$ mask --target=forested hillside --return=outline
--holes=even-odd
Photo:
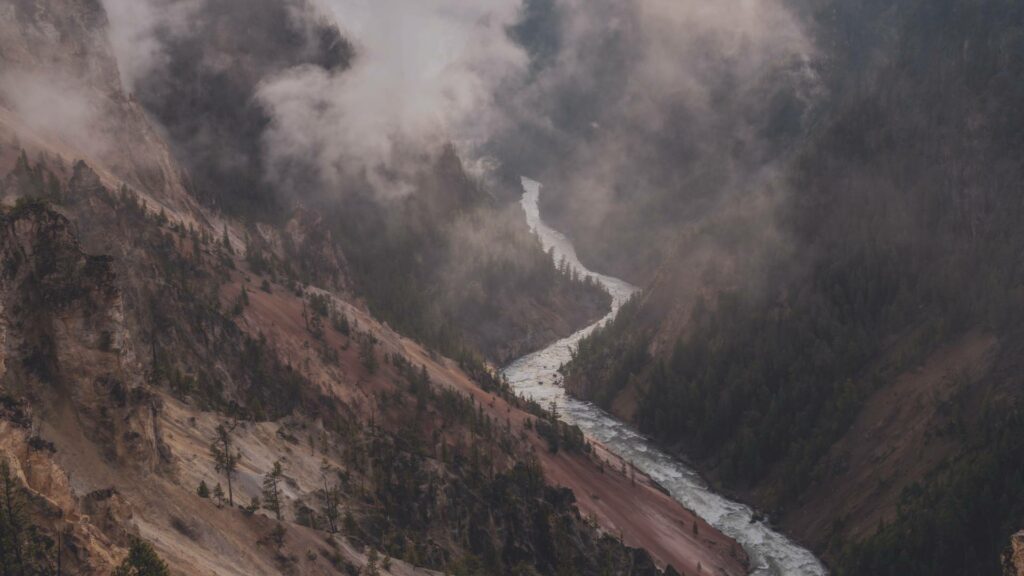
[[[264,130],[275,123],[257,94],[283,68],[344,75],[356,56],[331,19],[304,1],[125,4],[92,0],[18,0],[0,11],[0,438],[0,572],[11,574],[534,574],[673,574],[671,564],[741,575],[747,562],[738,546],[624,466],[613,469],[578,431],[541,406],[513,395],[481,356],[497,361],[576,329],[603,312],[609,296],[551,260],[512,206],[496,202],[453,147],[440,140],[413,151],[401,171],[383,166],[328,184],[300,161],[286,176],[267,161]],[[111,20],[126,14],[152,26],[128,30],[153,42],[134,54],[112,49]],[[649,521],[629,518],[637,502],[653,512]],[[307,175],[309,189],[289,189]]]
[[[292,93],[280,96],[272,89],[296,73],[314,73],[344,79],[358,53],[330,19],[324,6],[304,0],[295,2],[218,0],[194,6],[193,27],[158,20],[156,35],[164,55],[133,78],[136,98],[167,132],[173,149],[189,175],[191,192],[208,206],[256,223],[282,224],[294,220],[317,224],[302,239],[343,254],[345,278],[330,278],[364,298],[377,316],[397,328],[450,355],[479,354],[499,364],[563,335],[601,314],[609,300],[601,290],[560,274],[528,231],[514,205],[497,201],[479,180],[468,175],[455,147],[449,144],[402,152],[392,165],[358,166],[333,158],[325,168],[321,158],[296,150],[294,145],[275,147],[288,113],[298,106]],[[286,246],[287,262],[307,282],[318,278],[320,263],[309,245]],[[254,228],[247,233],[255,250],[270,253]],[[331,97],[306,84],[309,100]],[[332,142],[319,142],[316,147],[331,149]],[[357,157],[363,153],[354,148],[346,153]]]
[[[5,431],[0,476],[4,513],[0,534],[8,545],[0,565],[15,573],[52,574],[60,562],[82,574],[101,574],[124,549],[132,552],[122,569],[130,571],[137,548],[156,554],[137,534],[156,541],[177,573],[223,568],[224,560],[264,573],[391,573],[392,568],[419,566],[458,574],[519,573],[527,566],[536,573],[660,573],[648,555],[600,532],[582,518],[570,490],[548,485],[534,447],[546,442],[539,429],[551,416],[538,406],[513,397],[480,365],[467,365],[477,380],[429,360],[424,350],[399,339],[356,308],[289,275],[255,267],[209,230],[200,232],[147,207],[127,186],[112,192],[83,161],[70,168],[30,161],[21,151],[3,182],[2,193],[18,202],[3,212],[0,251],[7,274],[2,285],[6,349],[0,427]],[[565,457],[587,459],[585,447],[567,445]],[[110,255],[86,255],[81,245],[110,249]],[[77,519],[72,526],[58,521],[65,513]],[[77,515],[96,512],[96,524]]]
[[[1024,5],[1014,0],[494,0],[489,2],[310,0],[12,0],[0,10],[0,574],[481,574],[570,575],[743,574],[766,560],[817,575],[821,564],[736,504],[816,552],[837,576],[996,574],[1011,535],[1024,527],[1024,76]],[[586,430],[620,434],[603,447],[571,423],[574,413],[517,396],[495,368],[576,332],[608,312],[610,296],[569,264],[574,248],[586,268],[624,278],[643,290],[581,343],[564,371],[566,390],[635,425],[646,438],[611,419]],[[519,200],[522,176],[543,182],[542,219],[572,238],[560,263],[528,229]],[[558,386],[551,347],[534,356],[523,385]],[[696,485],[691,462],[713,486]]]
[[[815,3],[812,24],[822,55],[821,75],[828,93],[806,138],[785,161],[783,195],[762,224],[780,232],[777,245],[736,242],[736,218],[725,217],[686,237],[693,250],[713,244],[718,252],[741,251],[734,268],[717,275],[693,264],[684,243],[649,291],[611,326],[584,342],[568,371],[573,388],[609,406],[624,392],[639,398],[632,413],[639,427],[696,458],[718,482],[749,495],[826,554],[838,574],[942,574],[997,573],[999,553],[1019,526],[1024,500],[1014,484],[1021,475],[1019,352],[1024,295],[1021,291],[1022,141],[1024,122],[1019,106],[1024,88],[1024,8],[1013,2],[949,2]],[[828,486],[841,494],[844,486],[856,488],[860,509],[825,508],[827,530],[813,529],[803,508],[822,504],[815,495]],[[890,415],[909,423],[886,438],[877,434],[891,424],[878,422],[861,438],[860,420],[875,418],[882,396],[897,407]],[[957,356],[971,335],[983,334],[995,341],[986,353],[936,371],[940,356]],[[877,450],[868,470],[850,469],[860,443]],[[673,299],[684,317],[666,321],[654,311]],[[892,466],[886,454],[913,445],[905,461]],[[905,395],[914,373],[928,393]],[[680,276],[702,286],[680,289]]]

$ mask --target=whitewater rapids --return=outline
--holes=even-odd
[[[553,249],[555,261],[565,260],[579,275],[593,277],[610,293],[612,300],[610,312],[597,322],[541,350],[520,358],[508,365],[502,372],[517,393],[547,406],[554,400],[561,419],[582,429],[585,435],[606,447],[609,451],[630,462],[667,490],[673,498],[743,546],[750,558],[752,574],[756,576],[826,576],[827,570],[813,554],[761,522],[752,522],[753,511],[746,505],[731,501],[713,492],[695,471],[659,449],[632,428],[590,403],[570,397],[565,393],[559,367],[571,360],[571,352],[580,340],[599,326],[615,317],[619,309],[639,289],[622,280],[590,271],[581,264],[569,239],[543,222],[539,212],[540,183],[523,177],[522,184],[524,191],[521,202],[529,226],[540,239],[545,250]]]

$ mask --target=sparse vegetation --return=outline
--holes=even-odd
[[[136,537],[132,537],[128,556],[115,570],[112,576],[170,576],[171,572],[166,564],[157,554],[150,543]]]
[[[4,574],[29,576],[53,574],[58,562],[53,540],[43,534],[39,527],[32,522],[27,506],[25,490],[13,473],[7,459],[0,459],[0,573]]]
[[[240,451],[235,448],[232,433],[237,423],[226,424],[222,423],[217,426],[215,439],[211,444],[211,451],[217,472],[223,473],[227,481],[228,491],[228,504],[234,507],[233,492],[233,479],[242,456]]]
[[[273,465],[272,469],[263,477],[262,492],[263,498],[262,505],[265,509],[273,513],[278,522],[282,520],[283,506],[279,484],[283,476],[283,468],[279,459]]]

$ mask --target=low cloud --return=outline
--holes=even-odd
[[[139,80],[156,68],[166,64],[167,57],[164,49],[166,38],[183,34],[188,31],[191,20],[198,16],[204,0],[173,0],[167,1],[145,0],[102,0],[108,18],[110,43],[115,53],[124,88],[130,92]]]
[[[97,158],[105,156],[110,150],[109,131],[104,121],[103,100],[88,87],[75,79],[44,71],[12,71],[0,73],[0,101],[12,110],[31,132],[47,137],[55,138],[74,149]]]
[[[264,110],[269,121],[259,138],[264,176],[284,193],[297,188],[337,188],[352,177],[363,177],[387,195],[405,192],[418,157],[438,150],[443,143],[452,142],[468,153],[493,133],[500,118],[493,102],[500,85],[520,75],[529,63],[524,50],[507,36],[505,29],[517,20],[520,0],[498,0],[482,3],[459,0],[281,0],[287,13],[289,33],[321,34],[323,26],[335,26],[354,47],[354,57],[347,67],[324,66],[317,58],[324,50],[315,37],[306,39],[313,52],[278,57],[282,40],[276,36],[263,41],[259,36],[268,16],[283,9],[263,0],[245,8],[220,0],[103,0],[111,21],[111,39],[127,89],[164,93],[174,62],[204,67],[200,73],[215,77],[225,65],[242,71],[226,70],[235,87],[253,82],[249,99]],[[201,60],[186,55],[185,50],[202,51]],[[208,157],[212,147],[203,145],[197,154]],[[247,106],[243,99],[228,105]],[[195,131],[185,128],[183,139]]]
[[[433,152],[447,140],[468,152],[493,132],[496,122],[494,96],[500,85],[523,73],[528,62],[524,51],[507,37],[505,30],[518,16],[518,2],[507,0],[485,3],[469,3],[459,0],[424,2],[413,0],[331,0],[326,3],[345,36],[354,44],[356,56],[349,70],[329,72],[314,66],[295,67],[262,82],[257,97],[270,113],[273,122],[265,137],[266,150],[278,173],[296,157],[313,158],[321,179],[330,185],[358,171],[386,193],[403,193],[409,185],[405,172],[417,155]]]
[[[796,133],[803,130],[821,91],[814,69],[815,47],[799,19],[779,0],[527,0],[533,14],[515,32],[534,57],[531,80],[499,99],[510,121],[490,142],[490,152],[508,160],[510,170],[540,179],[553,194],[567,198],[573,228],[615,231],[621,240],[646,238],[650,244],[654,232],[674,233],[680,223],[704,215],[736,197],[773,187],[774,165]],[[554,31],[542,23],[558,21]]]
[[[250,94],[236,106],[259,105],[268,120],[257,135],[259,162],[241,162],[244,167],[259,165],[262,177],[281,190],[317,188],[328,193],[359,177],[386,194],[404,194],[421,160],[448,141],[454,142],[468,164],[484,172],[494,165],[490,155],[522,172],[589,189],[588,208],[598,214],[607,211],[618,187],[678,188],[694,176],[693,163],[712,155],[722,160],[705,176],[721,182],[759,152],[765,129],[761,124],[783,83],[794,92],[785,98],[811,100],[813,46],[782,0],[497,0],[481,3],[462,0],[286,0],[293,29],[317,32],[325,22],[338,28],[355,50],[348,67],[323,66],[314,53],[258,68],[253,62],[274,62],[274,50],[260,53],[261,40],[242,30],[223,30],[241,17],[223,18],[224,11],[239,10],[223,0],[103,0],[111,20],[111,36],[126,85],[133,86],[149,76],[168,76],[168,43],[184,35],[204,53],[199,65],[212,68],[233,62],[244,72],[233,73]],[[513,32],[524,15],[534,14],[544,38]],[[235,45],[222,39],[234,34],[244,38],[245,53],[224,52]],[[211,130],[216,134],[231,134],[231,125]],[[221,145],[201,147],[200,159]]]

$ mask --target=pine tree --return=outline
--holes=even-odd
[[[26,532],[28,523],[19,486],[10,469],[9,463],[5,460],[0,462],[0,566],[3,574],[25,574],[28,568],[25,563],[27,552]]]
[[[158,555],[151,544],[134,536],[131,543],[128,557],[114,570],[112,576],[170,576],[170,571],[167,565]]]
[[[325,459],[322,463],[320,468],[322,476],[323,487],[319,495],[322,502],[321,511],[328,524],[329,531],[332,533],[338,533],[338,522],[341,516],[340,511],[341,489],[337,483],[329,484],[328,479],[328,475],[330,468]]]
[[[213,490],[213,496],[217,503],[218,507],[222,507],[224,503],[225,496],[221,484],[218,482]]]
[[[216,432],[217,436],[211,445],[211,453],[214,459],[216,470],[224,474],[227,479],[228,487],[228,499],[229,505],[234,506],[233,499],[233,486],[232,481],[237,469],[238,464],[241,459],[241,453],[235,448],[231,433],[238,424],[234,423],[229,427],[222,424],[218,425]]]
[[[261,503],[259,495],[253,495],[250,501],[250,504],[243,508],[243,512],[247,515],[252,515],[261,508]]]
[[[360,349],[359,353],[360,359],[365,369],[371,374],[376,372],[378,364],[374,348],[374,344],[372,340],[372,336],[368,335],[360,342]]]
[[[279,482],[283,474],[283,468],[279,460],[274,463],[272,470],[264,476],[262,489],[263,499],[263,507],[268,510],[274,513],[277,520],[282,520],[282,507],[281,496],[279,488]]]
[[[286,533],[287,532],[285,527],[282,523],[278,522],[272,531],[270,535],[271,540],[273,541],[279,550],[284,546]]]
[[[222,240],[222,244],[226,251],[230,254],[235,254],[229,238],[227,225],[225,222],[223,229]]]
[[[379,576],[380,573],[377,566],[378,556],[376,549],[371,548],[367,556],[367,562],[362,572],[362,576]]]
[[[197,489],[197,495],[201,498],[210,498],[210,490],[205,482],[206,481],[202,479]]]

